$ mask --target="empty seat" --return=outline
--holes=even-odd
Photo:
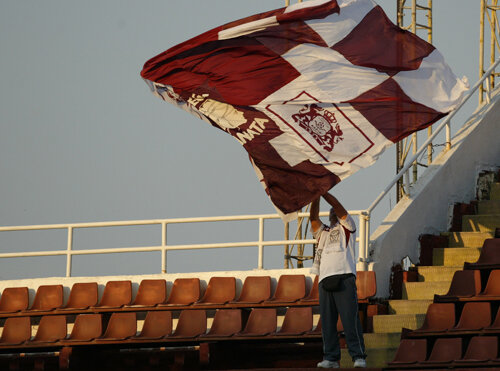
[[[166,336],[171,335],[172,331],[172,315],[170,311],[149,311],[146,316],[144,322],[143,327],[139,335],[131,337],[136,340],[143,340],[160,339]]]
[[[236,281],[234,277],[212,277],[209,281],[207,288],[204,295],[200,300],[194,303],[196,305],[206,305],[215,304],[220,305],[225,304],[235,299],[236,289]]]
[[[456,360],[456,363],[460,365],[477,365],[480,363],[485,363],[489,361],[497,358],[498,348],[498,340],[497,336],[473,336],[470,341],[465,354],[463,358],[459,360]]]
[[[490,326],[491,322],[491,306],[489,302],[467,302],[464,306],[462,313],[458,322],[456,326],[448,330],[449,332],[458,331],[478,331],[486,327]]]
[[[421,328],[417,329],[412,333],[435,332],[444,332],[451,328],[455,326],[455,303],[431,303],[428,308],[426,314],[424,322]]]
[[[250,304],[257,304],[269,299],[271,296],[271,280],[270,276],[248,276],[244,281],[240,296],[237,300],[233,301],[233,303]]]
[[[161,306],[190,305],[199,300],[200,296],[200,280],[197,278],[181,278],[174,281],[172,289],[169,296],[168,300],[164,303],[158,304]]]
[[[39,286],[36,292],[33,304],[29,310],[32,311],[50,311],[62,307],[63,303],[63,285],[43,285]]]
[[[96,282],[90,282],[86,283],[75,283],[72,287],[68,301],[64,308],[59,309],[61,310],[82,310],[96,305],[98,300],[98,286]]]
[[[460,271],[455,271],[448,293],[444,295],[434,295],[434,301],[456,301],[460,297],[470,297],[478,295],[481,291],[481,280],[480,271],[476,270],[464,270]]]
[[[500,238],[494,238],[492,239],[486,239],[483,244],[480,255],[477,261],[473,263],[464,262],[464,269],[480,269],[484,268],[489,269],[500,269]]]
[[[273,297],[270,299],[265,301],[265,303],[290,303],[295,302],[305,297],[305,275],[283,275],[279,278],[276,290]]]
[[[125,340],[136,335],[137,331],[137,321],[135,312],[116,312],[112,314],[106,329],[102,337],[96,338],[95,341],[102,342],[112,341]]]
[[[478,295],[481,297],[489,297],[491,296],[500,297],[500,269],[498,270],[493,270],[491,271],[485,288],[483,292]]]
[[[207,334],[201,336],[203,337],[229,337],[234,335],[242,330],[242,315],[240,309],[218,309],[215,314],[213,322],[211,327]]]
[[[29,296],[27,287],[15,287],[11,288],[6,288],[4,289],[0,298],[0,313],[11,313],[26,310],[29,304]]]
[[[29,317],[12,317],[6,319],[0,339],[0,347],[3,345],[16,345],[23,344],[31,338],[31,322]]]
[[[41,319],[35,336],[31,343],[49,343],[56,342],[65,338],[67,334],[67,330],[66,315],[58,315],[54,316],[43,316]]]
[[[238,336],[265,336],[270,334],[276,332],[277,326],[277,317],[275,308],[254,308],[251,312],[245,327],[243,331],[235,335]]]
[[[406,365],[410,365],[415,364],[419,362],[425,361],[427,356],[427,339],[402,339],[398,348],[394,360],[388,365],[399,367]]]
[[[377,288],[375,271],[359,271],[356,275],[356,283],[357,289],[358,301],[366,301],[370,298],[375,296]]]
[[[488,332],[492,332],[496,333],[500,332],[500,310],[498,310],[494,320],[492,324],[482,329],[484,330],[481,331],[488,333]]]
[[[102,335],[102,319],[101,314],[81,314],[76,317],[75,322],[71,333],[65,341],[70,342],[88,342],[94,340]]]
[[[279,336],[301,335],[312,330],[313,322],[312,307],[288,307],[283,323],[280,330],[275,334]]]
[[[101,299],[98,305],[92,308],[119,308],[131,303],[132,297],[132,290],[131,281],[127,280],[128,281],[111,281],[107,282]]]
[[[300,302],[319,302],[319,287],[318,280],[319,282],[319,277],[320,276],[316,275],[313,282],[311,289],[308,295],[300,300]]]
[[[430,355],[427,361],[422,361],[418,363],[420,364],[430,366],[434,365],[439,366],[450,364],[455,360],[461,359],[462,355],[462,338],[438,338],[434,344]]]
[[[163,279],[152,279],[148,280],[146,279],[142,280],[139,286],[137,294],[135,299],[131,306],[155,306],[166,301],[166,281]]]
[[[180,314],[178,322],[173,335],[169,337],[186,338],[194,338],[206,333],[207,327],[207,319],[205,310],[182,310]]]

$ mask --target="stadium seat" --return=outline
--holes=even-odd
[[[139,286],[137,294],[134,301],[130,306],[132,307],[141,306],[155,306],[166,301],[166,281],[163,279],[146,279],[142,280]]]
[[[136,335],[137,331],[137,321],[135,312],[116,312],[112,314],[106,329],[102,337],[96,338],[95,341],[100,342],[116,341],[121,340],[125,340],[132,337]]]
[[[242,314],[240,309],[218,309],[215,314],[213,322],[211,327],[207,334],[201,335],[201,337],[229,337],[234,335],[242,330]]]
[[[263,303],[292,303],[297,301],[305,297],[305,275],[281,275],[278,281],[276,290],[272,298]]]
[[[455,271],[448,293],[444,295],[434,295],[434,302],[456,301],[461,297],[470,297],[478,295],[481,291],[481,276],[480,271],[476,270],[464,270],[460,271]]]
[[[277,316],[275,308],[253,308],[250,314],[244,330],[234,336],[265,336],[276,332],[277,326]]]
[[[457,365],[464,366],[479,366],[480,364],[487,365],[487,362],[497,358],[498,350],[498,340],[497,336],[473,336],[470,341],[465,354],[463,358],[455,361]]]
[[[194,305],[214,305],[212,304],[222,305],[234,300],[236,293],[236,281],[234,277],[212,277],[210,279],[204,295],[200,300],[194,303]]]
[[[462,356],[462,338],[438,338],[435,342],[428,360],[419,362],[417,363],[426,366],[433,366],[442,367],[446,365],[451,365],[452,362],[461,358]]]
[[[464,305],[459,321],[456,326],[448,330],[448,332],[463,331],[479,331],[484,328],[490,326],[491,322],[491,306],[489,302],[469,302]]]
[[[283,323],[279,331],[274,334],[280,336],[301,335],[310,331],[311,331],[313,326],[313,322],[312,307],[290,307],[287,309]]]
[[[241,292],[241,293],[238,299],[231,302],[237,304],[258,304],[266,300],[268,300],[271,296],[271,280],[270,276],[250,276],[245,278]]]
[[[444,332],[451,328],[455,326],[455,303],[431,303],[428,308],[426,314],[422,327],[412,332],[415,334],[430,332]]]
[[[29,301],[28,287],[14,287],[12,288],[6,288],[4,289],[0,298],[0,314],[7,313],[12,313],[28,309]]]
[[[319,277],[320,276],[316,275],[313,282],[311,289],[308,295],[298,301],[302,302],[319,302],[319,287],[318,280],[319,282]]]
[[[120,308],[126,305],[131,303],[132,297],[132,288],[130,279],[125,281],[111,281],[107,282],[101,299],[98,305],[91,308]]]
[[[500,269],[496,270],[491,271],[485,288],[484,291],[479,294],[479,297],[487,298],[488,297],[500,297]]]
[[[406,365],[412,365],[418,362],[422,362],[426,360],[427,352],[427,339],[402,339],[396,353],[395,357],[392,362],[389,362],[389,366],[398,368],[399,367],[403,367]]]
[[[207,319],[205,310],[182,310],[180,314],[178,322],[174,332],[169,338],[194,338],[206,333],[207,327]]]
[[[158,305],[159,306],[183,306],[190,305],[199,300],[200,296],[200,280],[197,278],[183,278],[181,279],[176,279],[173,284],[173,286],[167,301]]]
[[[477,261],[473,263],[465,262],[464,265],[464,269],[500,269],[500,238],[494,238],[492,239],[486,239],[483,244],[480,255]]]
[[[500,333],[500,310],[498,310],[494,320],[492,324],[491,325],[484,328],[483,329],[482,331],[488,333],[492,332],[495,333]]]
[[[83,310],[96,305],[98,300],[98,287],[96,282],[90,282],[86,283],[75,283],[72,287],[69,298],[67,303],[64,307],[59,309],[60,311],[69,310]]]
[[[31,336],[31,324],[30,317],[11,317],[6,319],[0,339],[0,347],[3,345],[19,345],[24,343],[30,340]]]
[[[32,311],[51,311],[62,307],[63,303],[63,285],[43,285],[39,286],[36,292],[33,304],[29,310]]]
[[[309,335],[313,336],[322,335],[322,330],[321,319],[320,317],[317,324],[313,330],[306,332],[305,336],[306,335],[310,336]]]
[[[68,338],[63,341],[67,342],[88,342],[100,337],[102,334],[102,319],[101,314],[80,314],[76,316],[74,325],[71,333]]]
[[[368,301],[368,299],[376,295],[377,288],[376,279],[376,275],[375,271],[358,271],[356,275],[356,283],[357,289],[358,301]]]
[[[39,324],[38,329],[34,338],[30,343],[52,343],[66,338],[67,334],[67,330],[66,315],[51,315],[49,316],[42,316]]]
[[[143,340],[160,339],[167,336],[171,335],[172,331],[172,315],[171,311],[149,311],[146,316],[141,332],[137,335],[132,337],[133,340]]]

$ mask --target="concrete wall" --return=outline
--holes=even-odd
[[[492,100],[491,104],[478,110],[452,140],[452,149],[440,154],[410,191],[410,196],[400,201],[371,236],[372,244],[370,270],[375,270],[377,275],[377,297],[388,297],[391,267],[400,262],[405,256],[409,256],[413,263],[418,263],[420,247],[418,241],[419,235],[426,233],[436,234],[448,230],[449,207],[457,202],[469,202],[475,198],[475,191],[478,174],[481,170],[490,169],[500,166],[500,99],[498,93]]]

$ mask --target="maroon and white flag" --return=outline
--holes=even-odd
[[[256,173],[275,206],[285,215],[297,211],[361,168],[371,165],[387,147],[414,132],[427,127],[447,114],[459,104],[468,86],[453,74],[441,55],[433,46],[414,35],[395,26],[373,0],[311,0],[253,16],[218,27],[171,48],[146,62],[141,74],[155,95],[174,104],[232,135],[247,151]]]

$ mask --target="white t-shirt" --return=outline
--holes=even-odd
[[[355,223],[351,216],[347,215],[346,219],[343,220],[339,218],[337,223],[333,226],[329,227],[324,224],[317,231],[313,233],[314,238],[318,241],[318,246],[317,253],[322,254],[318,257],[320,262],[319,269],[319,283],[324,278],[333,275],[351,273],[356,274],[356,270],[357,252],[355,244],[355,234],[356,228]]]

